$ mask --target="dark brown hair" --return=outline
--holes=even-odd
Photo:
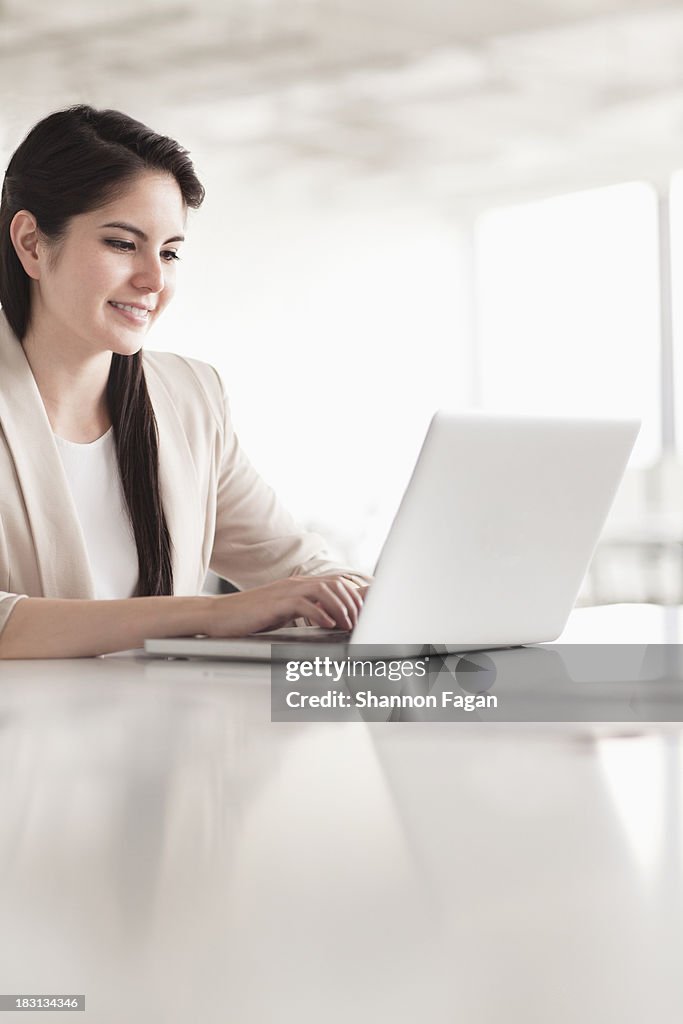
[[[205,193],[186,150],[172,139],[156,133],[121,112],[79,105],[51,114],[35,125],[12,156],[5,175],[0,203],[0,303],[14,333],[21,342],[29,328],[31,314],[30,283],[12,243],[9,231],[12,218],[22,208],[33,213],[42,234],[55,243],[64,236],[71,218],[107,204],[145,170],[166,172],[176,180],[185,204],[195,209],[201,205]],[[139,567],[138,595],[170,595],[173,591],[171,540],[161,500],[159,480],[157,425],[146,384],[141,354],[127,356],[113,353],[107,388],[107,398],[115,437],[122,484],[136,542]]]

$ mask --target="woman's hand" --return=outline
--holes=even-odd
[[[169,596],[133,598],[114,600],[23,598],[17,602],[0,636],[0,659],[86,657],[142,647],[146,638],[196,635],[202,633],[217,637],[241,637],[253,632],[279,627],[300,616],[321,627],[347,629],[355,626],[367,587],[358,588],[348,579],[340,575],[290,577],[246,592],[217,597],[199,596]]]
[[[242,637],[252,633],[281,627],[299,617],[305,618],[313,625],[329,629],[351,630],[356,624],[367,587],[358,587],[344,576],[338,575],[320,576],[293,576],[251,590],[212,599],[211,620],[206,631],[212,637]]]

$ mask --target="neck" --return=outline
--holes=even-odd
[[[103,435],[111,424],[106,397],[106,388],[112,356],[111,352],[86,353],[54,327],[47,331],[39,318],[35,318],[23,341],[23,348],[45,407],[53,432],[67,440],[83,443],[87,443]]]

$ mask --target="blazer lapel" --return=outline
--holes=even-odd
[[[44,598],[90,598],[95,596],[84,539],[45,408],[22,346],[9,326],[4,313],[0,310],[0,420],[14,463],[31,528]]]
[[[170,393],[150,362],[145,361],[145,375],[148,391],[156,416],[159,435],[159,471],[161,495],[172,544],[172,558],[175,594],[196,594],[203,581],[200,577],[200,556],[202,549],[205,514],[201,501],[196,471],[185,430],[176,410]]]

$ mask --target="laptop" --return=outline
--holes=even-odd
[[[374,580],[352,633],[308,627],[278,629],[238,639],[185,637],[145,640],[148,655],[266,661],[279,658],[278,647],[296,644],[334,644],[342,657],[346,645],[361,646],[378,657],[419,657],[431,648],[442,653],[515,646],[555,640],[562,632],[573,606],[638,433],[639,421],[631,419],[566,418],[438,411],[432,419],[414,469],[375,568]]]

